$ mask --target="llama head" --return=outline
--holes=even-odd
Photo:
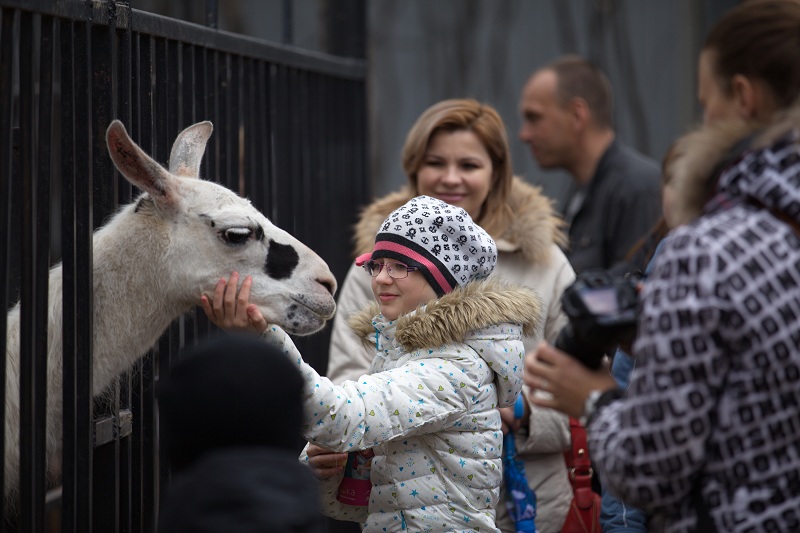
[[[160,257],[153,261],[162,266],[157,284],[186,305],[198,304],[201,293],[212,295],[217,282],[236,270],[242,281],[247,274],[253,277],[250,302],[256,304],[269,322],[274,323],[295,334],[309,334],[319,330],[334,313],[336,282],[326,263],[314,252],[288,233],[275,226],[247,200],[219,184],[199,179],[199,169],[206,143],[212,132],[211,122],[202,122],[189,127],[178,136],[172,148],[168,170],[149,157],[130,138],[121,122],[114,120],[108,128],[106,138],[112,160],[124,177],[143,192],[129,212],[143,224],[150,240],[159,242]]]

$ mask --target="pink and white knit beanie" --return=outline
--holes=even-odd
[[[497,252],[495,243],[485,230],[475,223],[465,210],[428,196],[418,196],[392,212],[383,223],[377,235],[372,253],[360,256],[355,262],[359,266],[371,259],[388,258],[419,268],[439,297],[450,292],[457,286],[464,286],[473,280],[487,278],[494,269],[497,259]]]

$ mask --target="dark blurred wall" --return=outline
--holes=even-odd
[[[494,105],[505,120],[511,140],[515,172],[544,187],[547,192],[561,201],[571,178],[561,171],[540,171],[525,146],[518,141],[518,96],[529,75],[537,68],[563,53],[578,53],[592,59],[606,71],[614,88],[616,126],[621,139],[659,160],[672,140],[697,120],[695,60],[709,25],[737,0],[449,0],[385,0],[369,3],[369,27],[371,162],[375,191],[381,194],[404,183],[399,154],[406,133],[423,109],[442,98],[473,97]]]
[[[696,87],[696,58],[708,28],[727,9],[736,4],[735,0],[438,0],[224,0],[219,2],[219,28],[315,51],[354,56],[366,56],[369,63],[369,87],[370,167],[374,192],[381,195],[404,183],[399,154],[408,130],[423,109],[443,98],[473,97],[496,106],[506,123],[510,135],[515,171],[531,182],[542,184],[547,193],[561,201],[571,178],[561,171],[541,171],[516,136],[519,125],[517,105],[522,86],[534,69],[563,53],[579,53],[595,61],[607,72],[614,88],[616,125],[620,139],[659,160],[672,140],[697,120]],[[137,8],[204,23],[204,1],[149,0],[132,3]]]

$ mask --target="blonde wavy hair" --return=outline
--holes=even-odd
[[[494,108],[473,99],[448,99],[435,104],[422,113],[408,133],[402,152],[402,165],[414,192],[418,193],[417,174],[423,163],[430,141],[435,134],[441,131],[451,132],[464,130],[473,132],[485,147],[492,161],[492,180],[490,190],[475,221],[480,225],[492,236],[499,236],[511,221],[511,210],[507,201],[511,188],[513,173],[507,130],[500,116]]]

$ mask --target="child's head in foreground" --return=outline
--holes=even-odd
[[[226,335],[207,340],[187,349],[158,388],[159,412],[161,420],[162,441],[173,468],[180,470],[190,465],[207,452],[240,447],[263,447],[296,451],[301,437],[303,380],[296,366],[276,348],[258,339],[235,335]]]

